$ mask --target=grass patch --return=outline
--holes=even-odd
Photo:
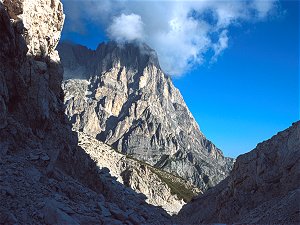
[[[143,161],[139,160],[135,158],[131,155],[129,154],[125,154],[114,149],[117,152],[123,155],[128,159],[135,161],[142,165],[146,166],[154,173],[170,188],[172,196],[173,195],[177,195],[178,198],[184,200],[186,203],[191,201],[193,197],[198,196],[201,192],[201,191],[192,185],[187,183],[185,180],[177,175],[170,173],[159,168],[153,166]]]
[[[183,199],[186,203],[191,201],[193,197],[197,196],[199,193],[196,192],[193,187],[188,187],[183,179],[181,180],[178,178],[166,173],[166,172],[160,170],[152,167],[153,168],[150,168],[152,172],[156,174],[164,183],[166,183],[171,190],[171,194],[176,195],[179,199]]]

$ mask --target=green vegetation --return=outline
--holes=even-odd
[[[156,168],[152,168],[154,167],[150,168],[152,172],[156,174],[162,181],[166,183],[171,190],[171,193],[178,196],[179,199],[183,199],[186,203],[187,202],[191,201],[191,199],[199,194],[199,193],[196,192],[193,187],[189,187],[183,182],[185,182],[182,178],[180,179],[169,174]]]
[[[160,168],[154,167],[147,163],[142,161],[138,160],[131,155],[122,153],[114,149],[116,152],[120,153],[126,157],[128,159],[130,159],[137,162],[142,165],[146,166],[162,180],[170,189],[172,194],[177,196],[179,199],[183,199],[186,203],[191,201],[192,198],[198,195],[202,192],[199,190],[190,184],[189,184],[182,178],[177,175],[164,171]]]

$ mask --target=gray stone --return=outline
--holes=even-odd
[[[17,219],[13,214],[9,214],[7,222],[10,224],[18,224],[18,220]]]
[[[104,204],[105,200],[105,198],[101,193],[99,196],[99,201]]]
[[[82,131],[106,143],[119,151],[140,160],[145,161],[168,172],[174,173],[187,180],[204,190],[215,185],[227,176],[233,165],[233,159],[226,158],[220,150],[202,134],[196,122],[185,103],[178,89],[174,86],[170,77],[162,72],[155,51],[145,44],[125,44],[121,46],[115,43],[100,44],[95,51],[68,43],[62,43],[58,47],[65,70],[64,77],[70,79],[63,83],[65,95],[66,113],[73,124],[73,128],[78,131]],[[82,78],[80,79],[72,79],[68,78]]]
[[[104,206],[102,202],[101,204],[99,201],[98,206],[99,210],[100,208],[101,214],[102,216],[106,217],[110,217],[112,215],[109,209]]]
[[[5,193],[5,194],[9,196],[14,197],[16,196],[16,194],[14,190],[11,186],[6,186],[1,188],[0,186],[0,190]]]
[[[99,166],[99,171],[105,171],[105,168],[110,168],[110,173],[99,173],[103,182],[110,186],[119,184],[117,182],[122,182],[125,186],[130,188],[124,190],[124,194],[130,195],[134,192],[141,193],[141,201],[139,204],[144,202],[144,198],[142,194],[147,198],[147,202],[156,206],[160,206],[167,211],[170,215],[175,214],[181,209],[182,205],[189,201],[192,196],[196,196],[200,191],[196,188],[190,182],[186,182],[185,180],[159,169],[153,167],[137,160],[127,157],[111,148],[105,144],[81,132],[78,132],[79,146],[87,153],[88,153]],[[172,188],[172,185],[181,186],[175,192]],[[99,204],[103,204],[104,199],[100,199]],[[165,183],[165,179],[169,179],[169,183]],[[127,215],[131,212],[129,211],[125,213]],[[179,193],[186,193],[184,196]],[[111,175],[115,177],[112,180]]]
[[[127,225],[134,225],[134,223],[130,222],[132,221],[126,220],[125,223]]]
[[[4,100],[0,94],[0,129],[2,129],[6,127],[7,125],[7,110],[6,105],[4,101]]]
[[[37,61],[36,60],[35,66],[36,64],[36,69],[39,74],[42,74],[46,73],[47,69],[47,64],[45,62]]]
[[[123,174],[123,182],[135,186],[136,190],[154,190],[147,182],[156,180],[158,189],[165,186],[151,172],[152,168],[134,160],[127,160],[125,156],[90,138],[89,143],[98,143],[99,147],[85,149],[78,145],[77,139],[82,135],[75,136],[64,119],[61,91],[62,70],[55,48],[59,40],[64,18],[61,2],[57,0],[44,0],[34,1],[22,0],[4,1],[0,0],[0,94],[6,110],[0,110],[0,120],[6,122],[5,126],[0,125],[0,146],[8,142],[10,152],[1,157],[0,169],[4,178],[1,187],[0,222],[6,224],[96,224],[123,224],[127,221],[137,224],[172,224],[172,220],[163,209],[147,204],[144,195],[124,186],[119,180],[108,179],[108,173],[98,174],[97,170],[101,155],[112,156],[110,163],[116,164],[109,168],[112,175],[121,170],[137,168],[136,174]],[[205,188],[222,178],[229,169],[230,159],[226,159],[219,151],[198,132],[192,119],[176,90],[158,68],[158,62],[148,54],[150,50],[146,46],[142,46],[144,53],[140,54],[131,46],[129,51],[118,49],[115,44],[101,45],[97,51],[107,53],[108,58],[98,68],[101,76],[91,81],[91,92],[87,89],[82,93],[89,99],[85,102],[75,101],[78,108],[82,107],[90,117],[79,118],[85,128],[85,132],[96,135],[117,149],[133,155],[141,159],[145,157],[155,165],[182,175],[185,170],[189,170],[188,176],[197,175],[195,182]],[[214,188],[209,190],[183,209],[180,215],[184,219],[183,224],[194,222],[232,221],[237,223],[294,224],[299,223],[299,144],[299,122],[292,127],[258,146],[256,150],[239,157],[230,176]],[[50,172],[38,162],[29,161],[28,152],[37,148],[51,156],[51,168]],[[96,191],[103,194],[106,202],[111,202],[112,215]],[[125,216],[129,220],[121,221],[112,217]],[[207,167],[195,167],[201,158],[201,165],[207,163]],[[156,159],[153,155],[157,149],[162,151]],[[102,213],[94,209],[98,203]],[[86,80],[81,87],[89,88]],[[141,146],[149,147],[143,153]],[[85,108],[86,102],[94,106]],[[176,127],[183,128],[182,132],[175,130]],[[47,182],[47,178],[52,178],[55,182]],[[168,191],[164,190],[165,196],[170,196]],[[197,168],[202,171],[195,172],[192,168]],[[117,164],[116,158],[122,163]],[[149,151],[150,155],[144,155]]]
[[[109,205],[108,204],[109,210],[113,216],[115,218],[119,220],[124,221],[127,219],[127,216],[125,212],[120,209],[115,205],[114,204],[110,204]]]
[[[110,218],[105,217],[105,218],[102,219],[103,224],[112,225],[124,225],[124,223],[118,220]]]
[[[29,158],[30,160],[35,161],[39,159],[41,157],[39,155],[32,153],[30,153]]]
[[[216,186],[183,207],[178,216],[180,222],[189,223],[203,223],[207,224],[214,223],[223,223],[230,224],[234,223],[245,224],[300,224],[299,203],[300,191],[299,187],[300,167],[300,122],[298,121],[289,128],[279,133],[268,140],[258,144],[256,148],[250,152],[239,156],[229,177]]]
[[[108,179],[102,179],[103,174],[98,174],[94,160],[78,145],[77,138],[66,121],[64,115],[64,109],[61,85],[63,72],[58,54],[55,48],[60,38],[60,34],[64,20],[63,8],[60,0],[41,0],[37,1],[21,0],[0,0],[0,126],[0,146],[5,148],[1,151],[0,164],[3,180],[1,186],[0,223],[11,224],[101,224],[102,220],[102,214],[94,208],[99,201],[99,195],[96,191],[103,194],[106,200],[115,203],[117,208],[132,208],[135,212],[141,208],[148,213],[147,223],[156,225],[158,220],[163,223],[170,221],[170,216],[160,216],[165,212],[161,209],[145,203],[141,204],[144,200],[132,190],[130,192],[120,183],[116,181],[112,182]],[[106,207],[105,218],[106,224],[123,223],[113,217]],[[48,158],[43,158],[43,152],[52,157],[46,169],[44,161],[48,163]],[[1,189],[7,186],[14,191]],[[47,180],[53,179],[54,183]],[[45,201],[45,205],[39,204]]]
[[[8,151],[9,143],[7,142],[2,142],[4,143],[0,143],[0,156],[1,158],[5,156],[6,155]]]
[[[41,172],[35,167],[34,166],[24,169],[24,171],[30,179],[25,182],[25,184],[26,186],[28,182],[38,182],[40,179],[42,175]]]
[[[53,200],[48,200],[46,203],[44,208],[43,209],[44,219],[47,224],[70,224],[79,225],[79,222],[67,214],[60,210],[61,205],[57,202]]]
[[[50,158],[47,154],[43,154],[45,155],[42,155],[40,159],[44,161],[49,161],[50,159]]]
[[[134,225],[138,225],[144,223],[145,221],[145,219],[141,216],[135,213],[131,214],[129,216],[129,221],[131,221]]]

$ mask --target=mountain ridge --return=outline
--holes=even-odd
[[[163,196],[168,198],[170,189],[166,188],[166,181],[157,185],[152,183],[162,178],[149,171],[142,163],[116,152],[106,145],[83,133],[72,132],[70,124],[64,114],[63,95],[61,87],[63,72],[58,54],[55,48],[60,37],[64,19],[63,6],[59,0],[0,0],[0,200],[0,224],[7,224],[158,224],[240,223],[245,224],[299,224],[300,220],[299,208],[300,138],[300,122],[298,121],[289,128],[279,133],[268,140],[257,145],[254,150],[238,157],[230,175],[216,186],[195,198],[183,208],[177,217],[170,217],[162,208],[148,204],[145,200],[146,196],[128,187],[132,184],[138,186],[149,182],[155,187],[146,187],[148,194],[153,194],[151,190],[165,186]],[[74,86],[83,101],[93,102],[87,89],[89,80],[80,86]],[[118,182],[120,166],[126,169],[138,169],[131,174],[121,172],[126,182],[126,186]],[[139,177],[139,171],[146,178],[153,175],[152,179],[143,180],[143,178],[131,179]],[[117,177],[112,177],[107,166],[109,166]],[[172,197],[165,203],[172,203]],[[71,99],[77,96],[68,95]]]
[[[199,224],[224,223],[229,224],[233,223],[244,224],[298,224],[300,220],[300,207],[299,203],[300,195],[299,181],[300,173],[300,121],[297,121],[288,128],[278,133],[269,139],[260,143],[250,152],[240,155],[236,161],[233,169],[228,177],[211,189],[200,195],[184,206],[179,213],[177,218],[180,223]]]
[[[100,44],[95,51],[91,50],[83,60],[77,56],[85,53],[86,49],[81,53],[81,47],[66,45],[62,42],[58,47],[62,62],[66,71],[63,87],[66,97],[66,113],[72,122],[75,129],[83,131],[125,153],[163,169],[169,172],[173,172],[186,179],[204,190],[214,185],[227,176],[233,163],[233,159],[226,158],[221,151],[210,141],[206,139],[184,101],[179,91],[173,84],[171,78],[162,71],[155,51],[146,45],[128,43],[121,46],[113,42]],[[83,63],[86,67],[79,76],[75,74],[74,78],[81,77],[84,81],[68,79],[71,75],[69,65],[82,65]],[[70,53],[70,49],[75,53],[69,57],[66,53]],[[90,59],[87,64],[85,59]]]
[[[113,41],[107,42],[103,42],[98,45],[96,49],[91,49],[83,45],[77,44],[70,41],[64,41],[58,44],[58,50],[60,53],[62,58],[67,59],[71,56],[74,56],[73,61],[81,63],[78,65],[86,67],[90,66],[89,61],[95,61],[91,57],[97,58],[101,58],[104,56],[100,53],[107,52],[112,52],[119,49],[124,49],[128,47],[135,52],[138,50],[134,47],[138,47],[139,52],[143,55],[148,56],[153,56],[151,58],[157,67],[160,68],[157,55],[154,50],[144,43],[118,43]],[[91,73],[97,73],[96,65],[92,65],[92,69],[95,71],[80,71],[79,76],[76,76],[76,72],[68,76],[65,71],[64,77],[65,79],[72,78],[82,78],[87,79],[90,78],[85,76]],[[64,60],[65,70],[73,69],[74,69],[75,65],[70,62],[71,61]],[[126,64],[130,66],[135,64],[135,62]],[[82,57],[81,53],[86,57]],[[142,57],[136,57],[139,58],[144,58]]]

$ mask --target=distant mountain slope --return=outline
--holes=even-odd
[[[117,152],[107,145],[81,132],[78,132],[79,142],[79,146],[86,151],[97,164],[100,169],[104,169],[111,172],[109,173],[115,177],[117,181],[132,189],[138,193],[142,193],[147,197],[146,201],[150,204],[163,207],[169,214],[177,214],[183,205],[201,192],[187,182],[182,179],[144,163]]]
[[[113,42],[102,44],[94,51],[81,46],[73,45],[69,43],[62,43],[58,48],[65,71],[65,78],[70,78],[74,74],[73,78],[82,78],[78,80],[71,79],[64,82],[66,112],[73,124],[75,129],[82,131],[114,147],[119,151],[163,169],[169,172],[174,173],[198,186],[203,190],[216,184],[227,176],[233,164],[233,159],[224,157],[221,151],[201,133],[197,124],[187,107],[179,91],[174,86],[170,78],[164,74],[160,67],[156,53],[148,46],[144,44],[125,44],[121,46]]]
[[[223,181],[218,185],[183,207],[179,214],[179,221],[188,224],[201,224],[222,223],[231,224],[235,223],[244,224],[300,224],[300,130],[300,122],[298,121],[289,128],[279,133],[268,140],[258,144],[256,148],[250,152],[238,157],[230,176]]]
[[[63,87],[65,94],[66,113],[78,131],[83,131],[112,146],[120,151],[170,172],[174,172],[185,179],[192,182],[203,190],[216,184],[227,176],[233,163],[232,159],[224,157],[221,151],[200,132],[198,125],[188,109],[179,91],[174,86],[170,78],[164,74],[160,67],[156,53],[148,46],[144,44],[125,44],[121,46],[115,43],[111,42],[106,44],[101,44],[94,52],[86,48],[68,43],[62,43],[58,48],[68,79],[72,74],[76,78],[90,77],[87,79],[76,80],[72,79],[65,81]]]

